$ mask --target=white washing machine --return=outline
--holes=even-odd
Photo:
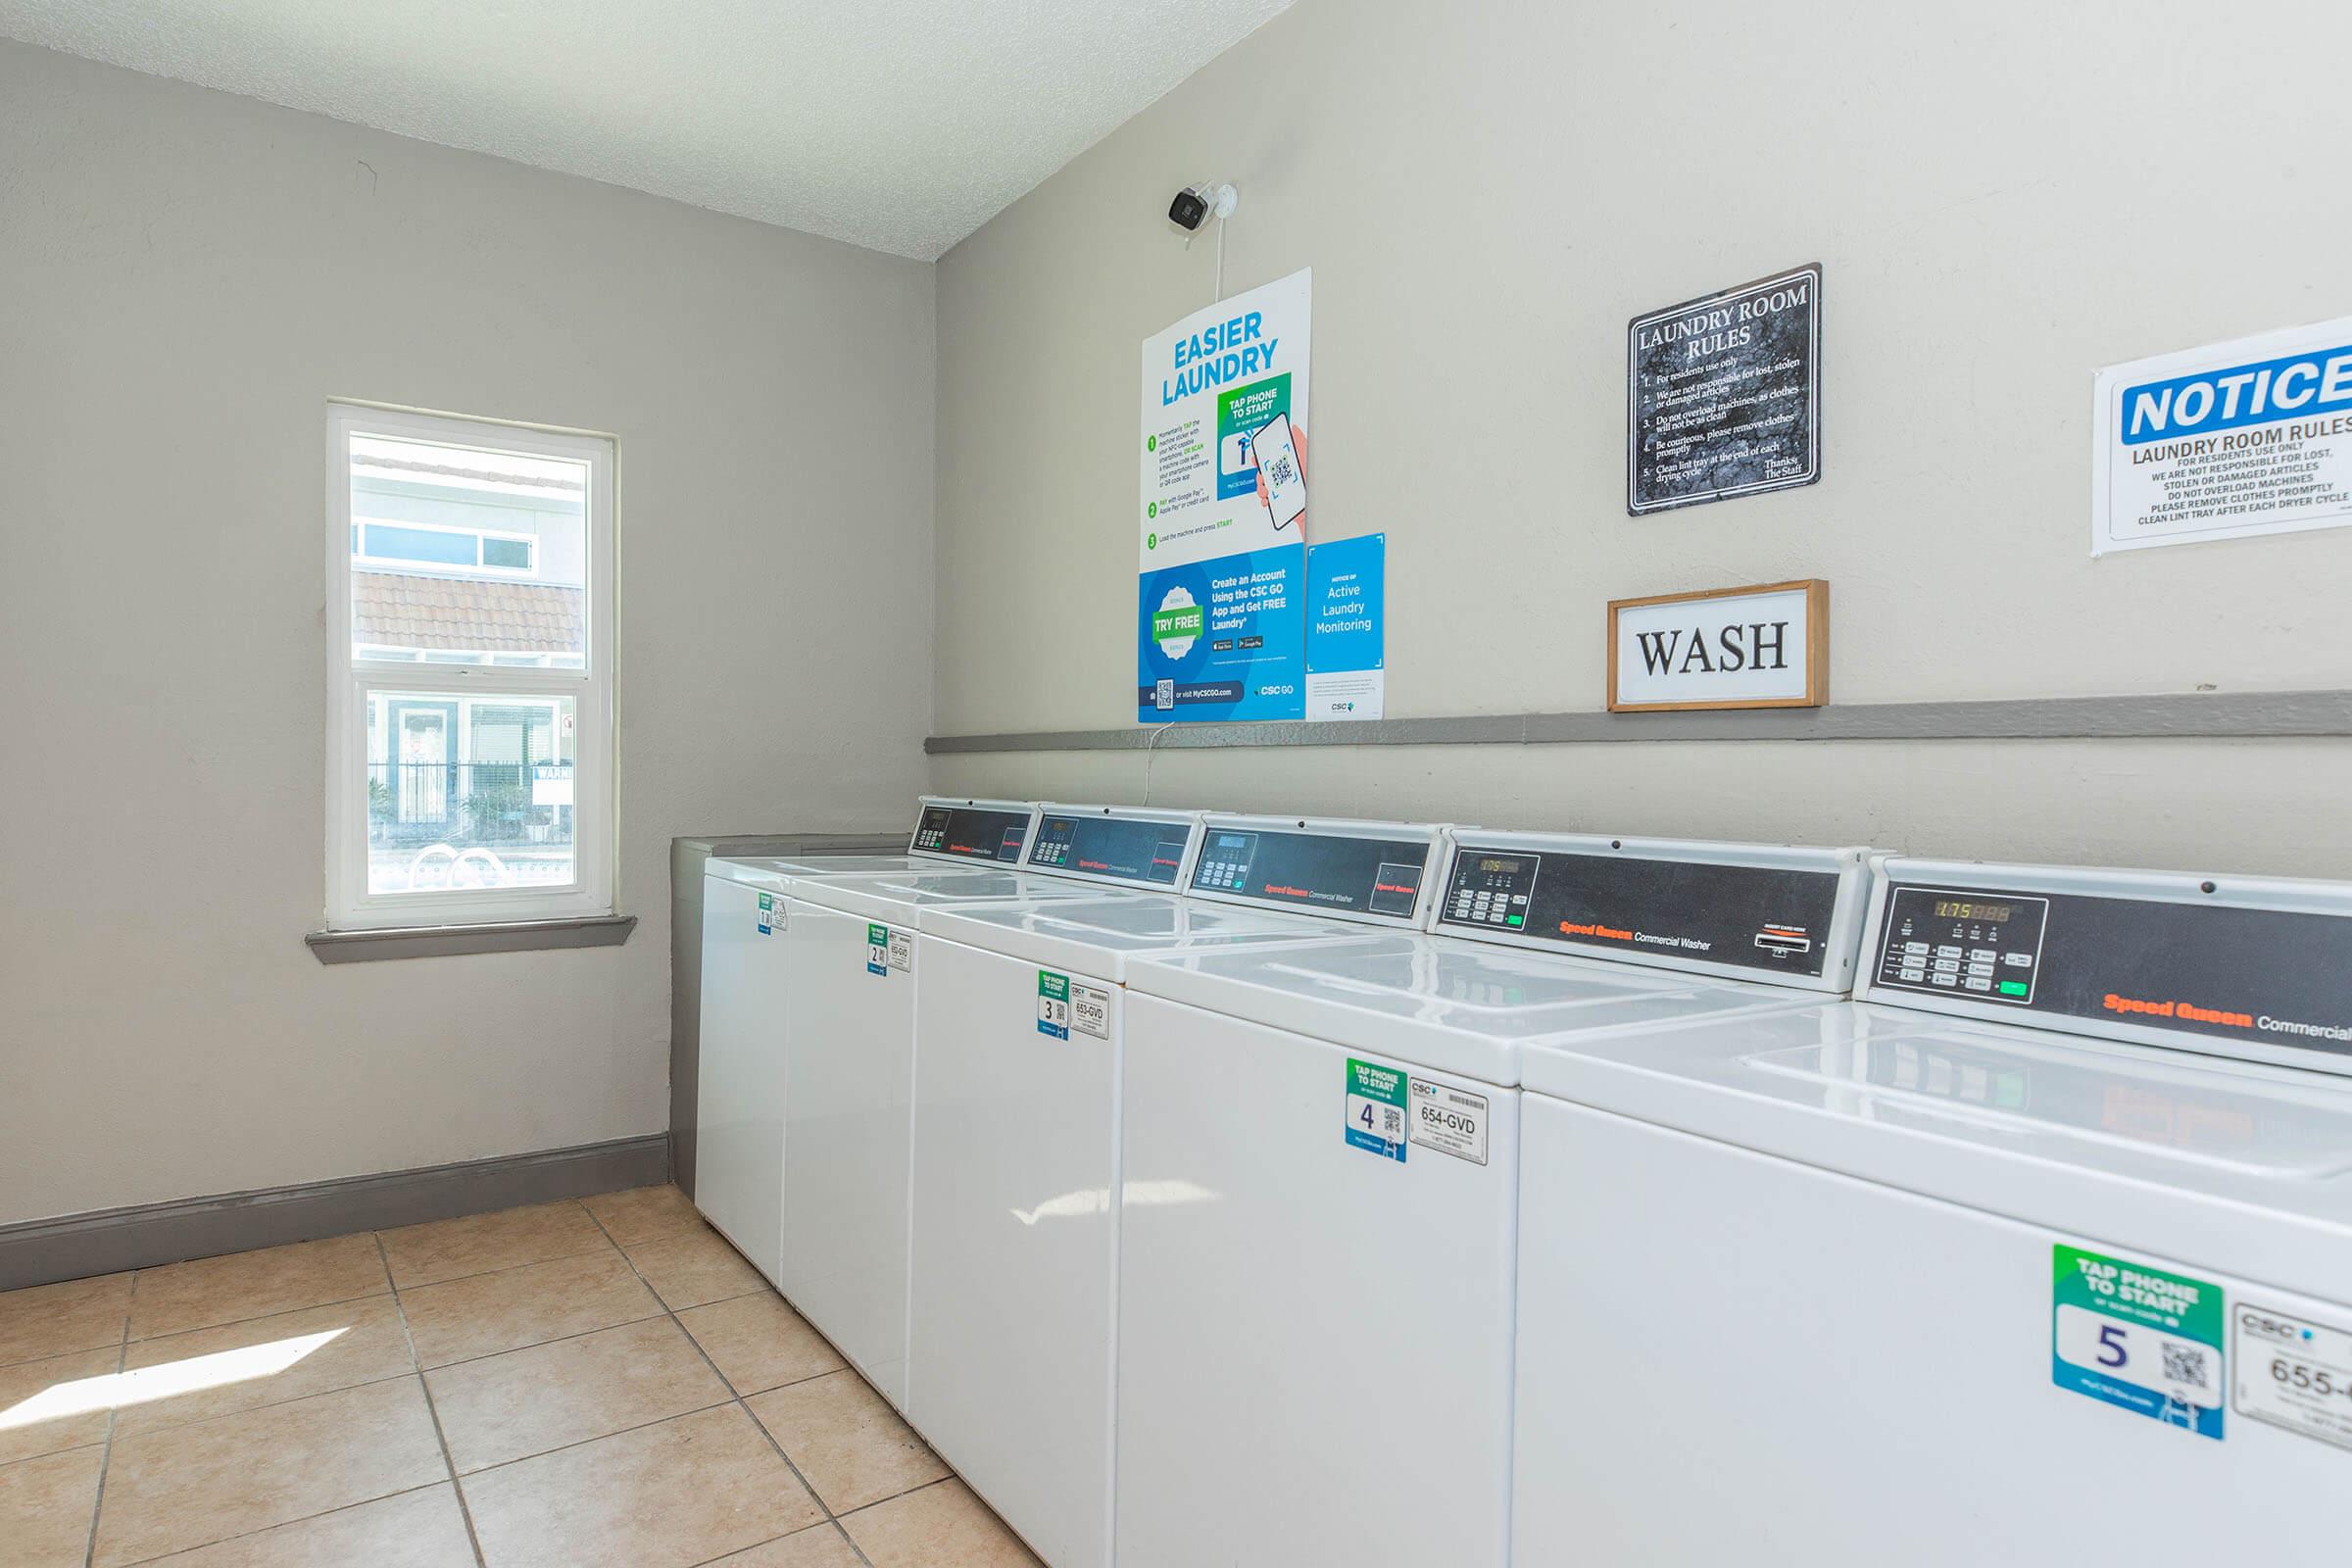
[[[1391,936],[1279,952],[1143,956],[1130,967],[1122,1097],[1124,1176],[1129,1193],[1184,1190],[1198,1201],[1127,1205],[1120,1235],[1115,1551],[1120,1568],[1189,1568],[1198,1564],[1501,1565],[1507,1557],[1521,1049],[1532,1040],[1639,1033],[1692,1019],[1727,1020],[1800,1009],[1849,985],[1864,884],[1864,853],[1461,831],[1431,916],[1436,936]],[[1242,890],[1297,880],[1260,869],[1265,844],[1243,847]]]
[[[1022,905],[1102,900],[1115,870],[1079,876],[1055,862],[1082,842],[1096,860],[1111,842],[1133,849],[1135,875],[1145,885],[1172,885],[1199,820],[1188,812],[1097,811],[1083,816],[1059,807],[1054,822],[1084,824],[1077,838],[1058,826],[1044,840],[1051,875],[954,867],[882,876],[799,878],[789,881],[785,906],[792,983],[786,1013],[779,1289],[895,1404],[906,1405],[909,1141],[916,1040],[915,985],[927,959],[918,951],[915,929],[924,910],[1016,903]]]
[[[1134,962],[1147,955],[1271,950],[1360,939],[1366,925],[1195,899],[1124,896],[1077,903],[919,910],[908,1417],[976,1491],[1054,1568],[1103,1568],[1111,1556],[1115,1297],[1120,1215],[1140,1205],[1200,1201],[1213,1196],[1180,1181],[1152,1186],[1121,1181],[1118,1127],[1125,981]],[[1302,849],[1283,874],[1333,914],[1364,913],[1389,902],[1381,920],[1407,924],[1439,832],[1423,826],[1286,822]],[[1236,818],[1209,818],[1205,874],[1229,882],[1217,846],[1237,830]],[[1086,819],[1068,858],[1082,866],[1135,861],[1086,844]],[[1383,881],[1407,889],[1384,896]]]
[[[1857,1001],[1745,1023],[1529,1051],[1525,1066],[1515,1561],[1933,1567],[2224,1561],[2316,1568],[2347,1562],[2352,1483],[2352,888],[2338,884],[1892,859],[1878,867]]]
[[[702,1212],[772,1282],[778,1273],[784,1105],[784,1025],[790,967],[779,915],[789,877],[888,872],[908,867],[1015,858],[1028,842],[1037,808],[1029,804],[927,797],[920,801],[907,855],[852,854],[792,858],[713,858],[706,863],[701,1029],[697,1095],[698,1148],[695,1200]]]

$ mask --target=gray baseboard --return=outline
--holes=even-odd
[[[669,1166],[668,1136],[658,1135],[444,1165],[97,1211],[0,1226],[0,1291],[290,1243],[656,1184],[666,1179]]]

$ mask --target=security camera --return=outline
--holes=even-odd
[[[1212,216],[1221,220],[1231,215],[1238,204],[1238,194],[1231,183],[1203,183],[1179,190],[1171,201],[1168,211],[1169,220],[1188,233],[1197,231],[1206,220]]]

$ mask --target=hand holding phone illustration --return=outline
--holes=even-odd
[[[1301,522],[1306,506],[1306,485],[1302,467],[1304,433],[1294,429],[1286,414],[1279,414],[1250,437],[1250,444],[1257,463],[1257,496],[1267,508],[1277,530]]]

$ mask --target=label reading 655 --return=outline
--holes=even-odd
[[[1409,1142],[1482,1165],[1488,1164],[1488,1132],[1489,1102],[1485,1097],[1421,1078],[1409,1080],[1407,1126]]]
[[[2236,1356],[2235,1407],[2242,1415],[2336,1446],[2352,1449],[2352,1332],[2240,1299],[2233,1307]]]

